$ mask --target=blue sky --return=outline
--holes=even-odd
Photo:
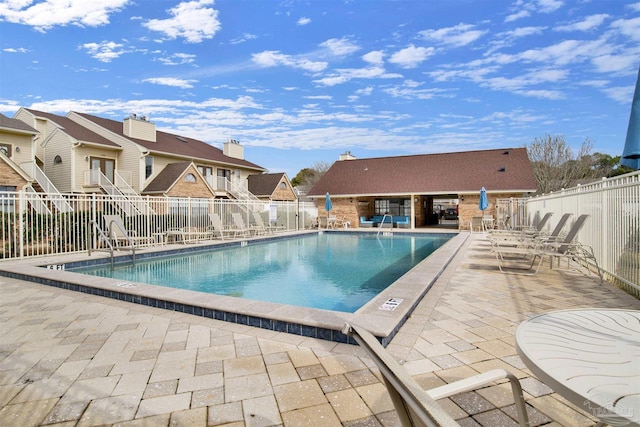
[[[593,153],[622,154],[635,82],[640,62],[640,2],[616,0],[571,1],[557,0],[514,1],[488,0],[306,0],[144,0],[56,1],[5,0],[0,3],[0,111],[11,118],[20,106],[61,114],[77,111],[120,120],[132,113],[148,116],[160,129],[196,138],[220,147],[230,137],[243,143],[246,158],[274,172],[286,172],[290,177],[320,161],[331,163],[347,150],[359,158],[526,146],[539,136],[561,134],[577,149],[587,137],[594,141]]]

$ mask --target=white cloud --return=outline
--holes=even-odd
[[[368,68],[352,69],[339,69],[323,78],[314,81],[314,82],[324,86],[333,86],[345,83],[353,79],[362,79],[383,78],[387,79],[394,78],[401,78],[403,75],[392,73],[387,73],[382,67],[366,67]]]
[[[333,98],[332,96],[328,95],[314,95],[312,96],[308,96],[304,97],[307,99],[324,100],[332,100]]]
[[[29,51],[25,48],[6,48],[2,50],[4,51],[2,52],[13,53],[26,53]]]
[[[25,0],[0,2],[0,17],[8,22],[32,26],[37,30],[43,32],[55,26],[75,25],[82,27],[95,27],[108,24],[110,14],[122,10],[131,0],[102,0],[98,1],[72,0],[63,1],[55,0],[49,0],[31,5],[33,1]]]
[[[256,54],[252,54],[252,61],[258,65],[265,68],[279,66],[287,66],[293,68],[297,68],[313,72],[319,72],[323,70],[327,67],[327,62],[313,61],[304,58],[283,54],[278,51],[264,51]]]
[[[416,47],[411,45],[395,53],[390,57],[389,62],[396,64],[404,68],[414,68],[427,59],[436,52],[433,47],[426,48],[424,47]]]
[[[365,96],[369,96],[371,95],[373,91],[373,87],[369,86],[368,87],[361,89],[357,90],[356,93],[358,95]]]
[[[144,79],[143,82],[173,87],[177,87],[182,89],[186,89],[193,88],[193,83],[198,82],[195,80],[188,80],[176,78],[166,77],[160,77],[158,78],[152,78]]]
[[[554,29],[557,31],[563,31],[567,32],[574,31],[588,31],[598,27],[610,16],[607,14],[598,14],[586,17],[579,21],[574,23],[565,25],[559,26]]]
[[[195,61],[196,55],[183,53],[176,53],[166,57],[162,57],[158,58],[158,61],[166,65],[180,65],[194,63]]]
[[[629,19],[621,19],[614,21],[611,25],[611,27],[617,30],[622,34],[630,38],[630,39],[640,41],[640,17]]]
[[[211,39],[217,31],[221,29],[221,25],[217,18],[218,16],[218,11],[206,6],[213,5],[214,0],[196,0],[181,3],[167,11],[172,17],[163,20],[157,19],[152,19],[142,24],[150,30],[163,33],[170,39],[175,39],[182,36],[188,43],[199,43],[206,39]]]
[[[512,22],[517,20],[520,19],[528,17],[531,15],[529,11],[525,10],[521,10],[517,12],[509,15],[505,18],[505,22]]]
[[[468,24],[462,24],[462,23],[455,26],[433,30],[425,30],[418,33],[426,40],[431,40],[448,45],[458,46],[464,46],[470,44],[484,35],[488,31],[474,30],[475,26]]]
[[[302,26],[306,25],[312,22],[310,18],[302,17],[297,21],[297,25]]]
[[[85,49],[89,55],[98,60],[102,62],[110,62],[127,52],[122,49],[124,45],[114,42],[103,41],[99,43],[86,43],[80,46],[80,48]]]
[[[385,54],[381,51],[372,51],[362,56],[362,59],[366,62],[371,63],[369,64],[381,66],[384,62],[384,58]]]
[[[230,44],[235,45],[243,43],[250,40],[256,39],[257,37],[256,35],[248,33],[246,33],[238,37],[231,40],[230,39]]]
[[[348,55],[355,52],[361,48],[353,43],[347,38],[335,39],[337,38],[332,38],[320,44],[321,47],[327,48],[335,55],[341,56]]]
[[[635,11],[640,12],[640,2],[636,3],[627,5],[628,8]]]
[[[634,90],[633,86],[627,87],[616,87],[606,88],[601,91],[606,94],[606,96],[620,103],[624,104],[628,104],[629,100],[633,98]]]

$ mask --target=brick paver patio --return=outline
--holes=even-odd
[[[0,278],[0,426],[88,426],[105,425],[128,426],[392,426],[397,420],[390,400],[374,366],[357,347],[285,334],[97,297],[7,278]],[[532,425],[591,426],[597,421],[591,414],[580,411],[531,375],[517,356],[514,345],[514,333],[518,323],[534,314],[564,308],[595,307],[640,309],[640,301],[617,288],[581,271],[542,268],[536,276],[502,275],[483,235],[473,235],[387,348],[421,384],[428,388],[501,366],[513,372],[521,379]],[[507,384],[499,384],[439,401],[463,426],[515,426],[515,410]]]

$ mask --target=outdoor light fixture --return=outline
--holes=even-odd
[[[415,198],[414,199],[414,203],[418,203],[419,199],[417,197]]]
[[[462,200],[460,201],[464,201],[464,195],[462,195],[460,199]]]

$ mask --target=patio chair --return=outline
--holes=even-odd
[[[472,217],[469,225],[471,234],[472,233],[476,232],[482,232],[484,229],[483,222],[483,218],[481,217]]]
[[[529,232],[499,233],[490,233],[489,239],[492,245],[509,246],[534,246],[541,240],[547,242],[551,242],[560,238],[560,234],[571,215],[571,213],[565,213],[560,219],[551,233],[546,233],[543,231]]]
[[[252,230],[246,226],[243,218],[241,214],[236,212],[231,214],[233,222],[235,227],[232,229],[234,232],[234,237],[250,237],[252,233],[251,232]]]
[[[212,236],[214,237],[218,234],[220,238],[224,240],[225,236],[228,236],[232,234],[235,234],[235,230],[227,228],[223,225],[222,221],[217,213],[209,213],[209,219],[211,223],[212,231]]]
[[[379,370],[397,413],[402,426],[459,426],[452,416],[447,413],[436,401],[440,399],[471,391],[505,379],[509,380],[514,398],[515,405],[520,426],[528,426],[528,416],[521,386],[514,374],[502,369],[496,369],[428,390],[423,389],[383,347],[375,337],[365,329],[352,324],[346,324],[342,332],[354,339],[373,361]]]
[[[142,245],[149,245],[155,240],[151,237],[145,237],[137,236],[137,232],[134,230],[127,230],[124,225],[120,215],[103,215],[106,233],[111,241],[112,244],[116,249],[121,248],[129,248]]]
[[[190,243],[197,243],[198,241],[212,239],[213,237],[213,232],[209,230],[201,230],[195,227],[182,227],[180,228],[172,228],[167,231],[167,239],[175,242],[178,241],[182,242],[183,244]]]
[[[267,234],[268,233],[272,234],[276,232],[277,231],[282,231],[283,228],[278,226],[274,226],[268,225],[265,224],[261,214],[257,211],[253,211],[253,216],[256,224],[256,228],[263,230],[263,234]]]
[[[561,259],[566,259],[568,263],[573,260],[583,262],[588,265],[589,261],[594,264],[601,281],[603,280],[603,276],[591,247],[587,246],[575,241],[577,235],[584,225],[590,215],[584,214],[579,216],[571,227],[564,239],[550,241],[538,240],[534,246],[526,247],[500,246],[499,244],[492,246],[492,250],[495,254],[498,262],[499,270],[504,273],[521,274],[537,274],[544,258],[549,257],[551,267],[553,267],[553,261],[557,258],[559,266]],[[520,256],[522,260],[531,257],[531,262],[529,266],[525,268],[502,265],[506,262],[513,261],[515,256]],[[529,271],[535,266],[536,266],[534,273],[519,273],[518,270]],[[505,267],[516,271],[504,271]]]

